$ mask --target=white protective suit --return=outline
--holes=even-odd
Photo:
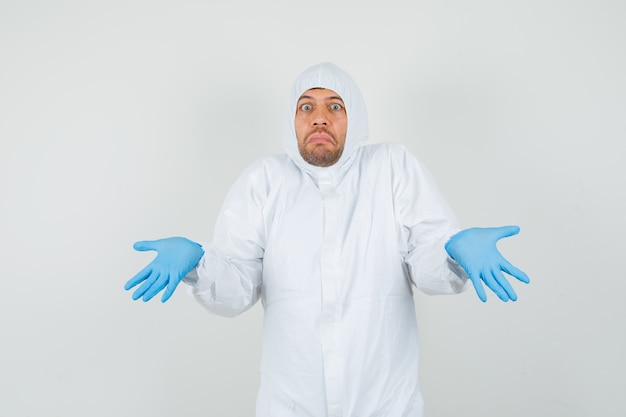
[[[456,263],[447,256],[443,245],[458,229],[453,215],[426,170],[402,146],[389,144],[364,145],[368,136],[366,107],[360,92],[351,77],[333,64],[320,64],[305,71],[294,84],[287,120],[285,146],[286,154],[262,159],[247,169],[229,191],[216,223],[213,242],[205,247],[205,255],[185,281],[192,284],[192,293],[205,308],[219,315],[235,316],[249,309],[260,297],[265,308],[260,387],[257,400],[257,417],[421,417],[423,403],[418,384],[418,336],[412,289],[412,284],[427,294],[459,293],[467,287],[467,278]],[[296,104],[302,92],[315,87],[332,89],[342,97],[347,111],[348,127],[345,148],[339,162],[326,168],[309,165],[299,154],[294,125]]]

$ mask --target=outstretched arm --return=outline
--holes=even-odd
[[[154,250],[158,252],[157,257],[145,268],[124,285],[127,290],[141,284],[133,294],[134,299],[141,298],[146,302],[163,290],[162,302],[167,301],[182,280],[191,286],[193,295],[205,308],[216,314],[231,317],[241,313],[248,309],[258,301],[261,295],[262,281],[262,262],[265,244],[264,225],[262,205],[270,183],[269,179],[264,175],[266,171],[263,162],[250,166],[229,190],[215,225],[213,241],[202,245],[181,237],[175,237],[153,241],[137,242],[134,248],[138,250]]]
[[[471,228],[463,230],[451,237],[445,246],[447,252],[466,272],[472,282],[478,296],[484,303],[487,299],[483,283],[493,291],[502,301],[517,301],[517,295],[508,281],[502,273],[504,272],[524,283],[529,283],[529,278],[524,272],[514,266],[503,257],[496,247],[498,240],[515,235],[520,231],[519,226],[506,226],[491,228]]]

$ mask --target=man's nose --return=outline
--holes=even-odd
[[[328,117],[327,112],[323,109],[317,108],[319,109],[314,110],[312,121],[314,126],[324,125],[324,126],[328,124]]]

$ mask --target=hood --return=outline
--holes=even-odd
[[[335,177],[343,168],[347,168],[357,149],[367,141],[369,135],[367,113],[365,103],[358,87],[350,75],[337,66],[331,63],[322,63],[306,69],[296,80],[292,88],[285,126],[284,147],[287,154],[298,167],[316,179],[321,176],[328,177]],[[317,167],[306,162],[299,153],[295,128],[294,124],[297,101],[303,93],[312,88],[323,88],[332,90],[339,94],[343,101],[347,112],[347,133],[343,152],[340,158],[334,165],[327,167]]]

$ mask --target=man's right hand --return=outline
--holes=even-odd
[[[133,246],[135,250],[140,251],[157,250],[157,255],[155,259],[125,284],[124,289],[128,290],[141,283],[143,284],[132,294],[133,301],[142,298],[144,302],[148,301],[165,288],[161,301],[166,302],[171,296],[180,282],[198,263],[204,254],[202,246],[183,237],[173,237],[152,241],[137,241]]]

